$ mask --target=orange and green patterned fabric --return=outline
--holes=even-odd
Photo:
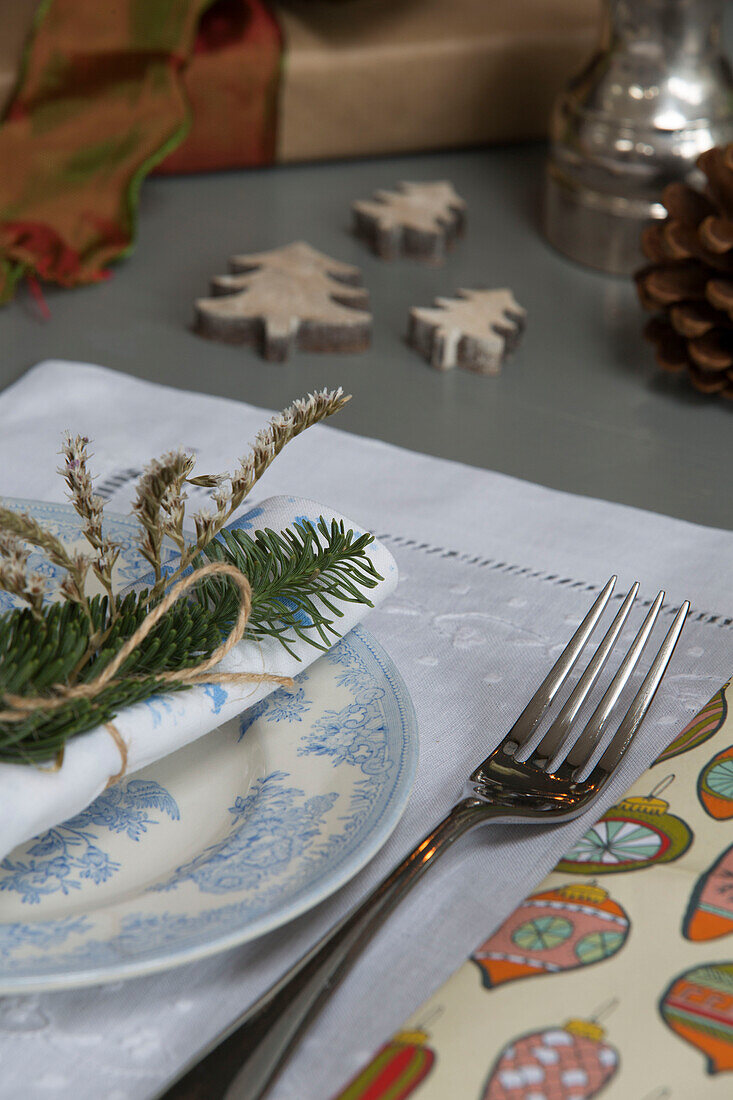
[[[98,0],[41,0],[15,95],[0,130],[0,302],[9,301],[24,276],[72,287],[106,278],[109,263],[130,251],[134,240],[139,188],[146,174],[169,158],[166,168],[180,171],[269,162],[273,157],[281,42],[278,26],[262,0],[119,0],[114,4],[100,4]]]

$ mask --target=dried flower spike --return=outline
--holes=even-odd
[[[82,531],[86,539],[96,552],[96,558],[90,563],[93,571],[111,599],[112,595],[112,572],[120,552],[121,547],[103,534],[103,498],[93,492],[93,482],[87,466],[90,456],[87,451],[90,441],[88,437],[79,435],[73,436],[67,431],[64,436],[60,453],[65,457],[65,465],[59,469],[69,488],[69,499],[83,522]]]
[[[165,535],[171,536],[182,551],[185,545],[182,527],[185,511],[183,486],[195,463],[194,456],[181,450],[167,452],[159,459],[152,460],[145,469],[137,484],[137,494],[132,506],[133,512],[143,529],[139,544],[140,553],[153,566],[156,582],[160,581],[162,575],[161,558],[162,541]]]
[[[233,475],[215,474],[192,476],[195,458],[183,451],[170,452],[149,464],[138,483],[133,510],[143,528],[139,550],[155,571],[154,597],[177,579],[204,548],[222,529],[284,446],[307,428],[339,411],[351,399],[339,388],[332,391],[325,389],[296,400],[282,412],[272,417],[268,425],[257,434],[250,454],[244,457]],[[184,483],[215,489],[210,498],[216,509],[203,508],[191,517],[196,533],[196,543],[187,544],[184,533],[185,509]],[[179,551],[180,559],[175,573],[164,577],[161,556],[164,536],[170,537]]]
[[[0,587],[23,600],[29,604],[35,616],[39,617],[46,593],[46,587],[44,579],[40,574],[27,571],[27,564],[30,554],[19,539],[10,534],[0,534]]]
[[[5,536],[13,536],[44,551],[49,561],[67,573],[63,585],[66,596],[84,607],[86,613],[89,614],[89,604],[84,592],[85,583],[90,563],[88,558],[80,554],[70,554],[59,539],[30,516],[25,513],[12,510],[0,505],[0,532]]]

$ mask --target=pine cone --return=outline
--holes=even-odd
[[[668,212],[668,217],[647,227],[642,234],[642,248],[651,264],[637,273],[635,279],[642,306],[658,314],[646,326],[645,335],[654,344],[658,363],[667,372],[687,372],[691,382],[701,392],[733,399],[733,149],[732,145],[710,149],[698,158],[697,164],[708,180],[702,193],[683,183],[671,183],[663,192],[662,201]]]

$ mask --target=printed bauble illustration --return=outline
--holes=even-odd
[[[733,746],[729,746],[714,756],[702,770],[698,779],[698,796],[706,812],[712,817],[718,820],[727,820],[733,817]]]
[[[429,1036],[422,1028],[411,1031],[401,1031],[380,1049],[370,1062],[333,1100],[406,1100],[429,1074],[435,1062],[435,1053],[427,1044]]]
[[[610,897],[608,891],[592,883],[572,883],[540,892],[525,899],[495,933],[470,956],[480,969],[484,986],[492,988],[517,979],[556,973],[598,963],[619,952],[629,933],[629,918],[621,906]]]
[[[492,1069],[481,1100],[531,1100],[540,1096],[561,1100],[586,1100],[597,1095],[615,1074],[619,1065],[619,1057],[615,1049],[604,1041],[606,1032],[595,1021],[572,1019],[562,1027],[552,1027],[520,1036],[502,1051]]]
[[[698,880],[693,890],[683,922],[683,936],[692,941],[706,941],[719,938],[733,932],[733,844],[723,851],[716,861]]]
[[[653,766],[692,750],[702,744],[710,738],[721,728],[727,717],[727,703],[725,691],[728,685],[724,685],[698,713],[673,741],[663,750],[654,762]]]
[[[733,961],[699,966],[685,972],[674,979],[660,1000],[660,1012],[667,1025],[681,1038],[695,1047],[706,1056],[708,1074],[733,1071]]]
[[[667,776],[648,796],[628,795],[614,806],[581,838],[558,864],[556,870],[567,873],[595,875],[641,870],[647,867],[672,861],[680,857],[689,847],[693,838],[692,830],[681,818],[669,813],[669,803],[658,796],[673,780],[675,776]]]

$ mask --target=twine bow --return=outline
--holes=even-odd
[[[50,694],[29,697],[10,694],[4,695],[4,703],[10,708],[0,712],[0,721],[19,722],[36,712],[56,709],[76,699],[94,699],[104,690],[122,683],[138,682],[149,679],[149,675],[118,678],[117,673],[126,660],[177,600],[193,585],[207,577],[215,575],[228,576],[239,589],[240,601],[237,617],[230,633],[211,655],[199,664],[187,669],[167,671],[156,676],[157,682],[191,685],[207,683],[261,683],[265,681],[292,687],[293,678],[263,673],[236,672],[211,674],[209,670],[215,667],[243,637],[251,609],[251,586],[243,573],[231,564],[215,562],[193,572],[176,583],[160,603],[153,608],[107,666],[98,676],[86,683],[73,685],[57,684],[50,689]],[[108,785],[125,775],[127,760],[127,747],[120,733],[111,722],[105,726],[118,747],[122,760],[122,770],[110,778]],[[54,770],[61,766],[61,755]]]

